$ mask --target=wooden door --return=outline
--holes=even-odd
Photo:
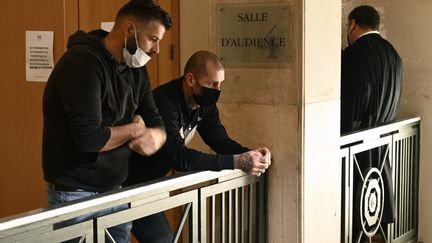
[[[54,31],[54,59],[56,60],[63,54],[67,38],[77,27],[77,0],[45,0],[31,1],[1,0],[0,15],[0,28],[2,32],[0,40],[1,51],[0,66],[0,126],[1,130],[0,151],[1,168],[0,173],[0,217],[7,216],[45,206],[45,183],[43,179],[41,160],[42,123],[42,96],[45,84],[44,82],[26,82],[25,65],[25,30],[42,31]]]

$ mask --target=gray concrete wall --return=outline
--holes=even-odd
[[[430,187],[432,183],[432,133],[430,132],[432,129],[432,57],[432,34],[431,29],[432,17],[431,13],[432,9],[432,1],[427,0],[415,1],[411,0],[407,1],[403,0],[375,0],[371,1],[349,0],[343,0],[343,19],[342,23],[344,35],[346,31],[346,17],[354,7],[363,4],[368,4],[374,6],[380,13],[382,17],[380,29],[381,34],[392,43],[402,57],[404,66],[403,93],[400,110],[398,116],[402,118],[422,115],[421,138],[420,175],[419,236],[419,240],[427,243],[432,242],[432,231],[429,230],[432,223],[432,195]],[[341,39],[345,40],[345,36]]]

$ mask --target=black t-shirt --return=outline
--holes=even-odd
[[[242,153],[250,150],[230,138],[227,133],[219,118],[219,113],[216,105],[203,107],[193,110],[186,104],[182,86],[183,77],[162,85],[155,89],[153,93],[155,101],[166,127],[167,139],[165,146],[159,152],[152,156],[148,157],[143,157],[136,153],[132,153],[130,161],[130,167],[129,176],[127,180],[127,185],[143,182],[162,177],[172,168],[179,171],[202,170],[210,170],[219,171],[225,169],[233,169],[233,155]],[[195,127],[203,140],[217,154],[208,154],[189,148],[185,145],[185,141],[191,133]]]

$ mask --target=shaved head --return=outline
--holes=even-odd
[[[222,64],[219,58],[213,53],[208,51],[200,50],[192,55],[187,62],[184,69],[184,74],[191,73],[197,76],[197,78],[205,77],[208,75],[209,67],[215,68],[213,69],[217,71],[224,69]]]

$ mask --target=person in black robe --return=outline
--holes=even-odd
[[[378,29],[380,20],[378,12],[372,7],[368,6],[360,6],[353,10],[349,16],[349,24],[347,32],[347,38],[350,45],[342,51],[341,104],[341,132],[342,134],[389,123],[394,121],[400,101],[402,86],[402,62],[400,56],[390,43],[379,35]],[[374,14],[374,18],[368,16]]]
[[[399,105],[402,89],[402,62],[398,53],[388,41],[381,37],[378,31],[380,20],[379,13],[372,6],[362,5],[352,10],[348,17],[347,39],[349,46],[342,51],[341,86],[341,133],[344,134],[366,129],[394,122]],[[394,197],[392,190],[391,168],[386,158],[383,172],[384,196],[385,200],[383,216],[381,221],[383,224],[393,222],[395,217]],[[379,167],[384,154],[383,147],[357,154],[356,157],[364,175],[370,167]],[[359,184],[360,178],[354,174],[354,179]],[[359,194],[358,189],[354,188],[354,195]]]

